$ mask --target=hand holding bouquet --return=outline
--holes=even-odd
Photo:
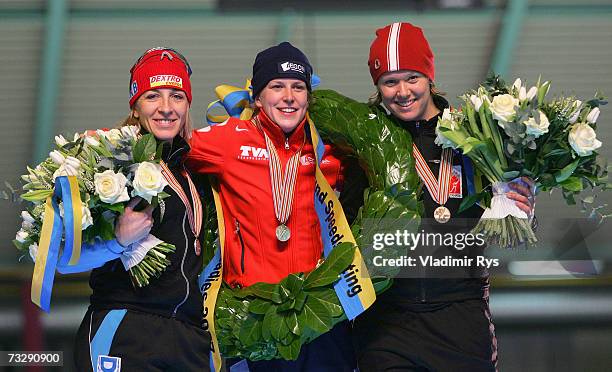
[[[37,264],[45,265],[44,274],[48,272],[47,265],[51,265],[54,272],[58,259],[68,267],[79,264],[81,241],[91,243],[115,239],[114,221],[124,210],[131,197],[139,196],[156,207],[168,195],[162,191],[167,183],[161,172],[160,166],[161,148],[151,134],[140,136],[135,125],[107,131],[99,130],[93,133],[75,134],[71,142],[60,135],[55,137],[56,147],[45,160],[33,169],[28,167],[28,174],[21,177],[25,182],[21,198],[29,202],[28,209],[22,212],[23,223],[13,242],[24,254],[29,254]],[[134,284],[138,286],[148,285],[150,277],[159,276],[169,263],[166,255],[174,251],[176,247],[153,238],[154,244],[150,240],[140,252],[126,251],[120,256],[129,269]],[[97,255],[91,267],[98,267],[118,255]],[[78,218],[82,222],[72,231],[72,220]],[[61,184],[70,185],[67,192],[57,191]],[[59,253],[59,241],[64,242],[64,251]],[[45,241],[44,253],[38,251]],[[66,235],[62,235],[62,225],[65,225]],[[58,251],[51,252],[54,242]],[[84,244],[82,249],[88,249],[93,246]],[[71,255],[69,264],[67,255]]]
[[[461,96],[464,105],[457,111],[446,109],[438,123],[436,144],[460,150],[475,163],[477,183],[483,175],[490,184],[490,188],[480,186],[480,192],[467,198],[462,205],[463,209],[483,199],[488,207],[473,232],[483,234],[488,242],[505,247],[513,247],[523,243],[534,244],[536,239],[529,223],[529,216],[504,195],[509,191],[508,182],[521,182],[519,177],[525,176],[535,181],[532,193],[537,189],[545,191],[560,187],[567,202],[574,205],[574,196],[583,190],[586,185],[607,187],[607,172],[605,164],[598,163],[596,150],[602,145],[595,132],[600,106],[607,103],[601,98],[596,98],[584,103],[573,97],[559,97],[549,101],[545,100],[551,83],[538,81],[535,86],[528,88],[517,78],[512,86],[508,86],[497,76],[490,78],[475,91],[471,91]]]

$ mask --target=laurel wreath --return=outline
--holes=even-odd
[[[364,194],[364,203],[351,227],[371,276],[376,292],[380,293],[389,287],[397,269],[390,267],[377,267],[371,264],[374,255],[381,255],[367,244],[368,238],[377,227],[384,222],[386,226],[396,223],[415,231],[419,223],[422,206],[417,196],[421,184],[414,170],[414,160],[411,153],[412,140],[409,134],[390,120],[382,109],[357,102],[331,90],[319,90],[314,92],[315,101],[309,108],[310,114],[325,143],[331,143],[358,159],[369,181],[369,187]],[[302,345],[329,331],[332,327],[346,318],[333,287],[340,274],[352,261],[356,248],[349,243],[342,243],[335,247],[321,265],[311,272],[291,274],[277,284],[260,283],[244,288],[231,288],[223,283],[216,302],[215,321],[221,354],[226,357],[245,358],[254,361],[282,358],[288,360],[296,360]],[[397,257],[402,252],[386,251],[390,257]]]

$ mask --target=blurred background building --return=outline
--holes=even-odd
[[[374,91],[367,68],[368,49],[376,29],[395,21],[407,21],[423,27],[435,54],[437,84],[454,105],[458,104],[457,95],[481,82],[491,70],[510,81],[519,76],[533,85],[539,76],[554,83],[550,94],[573,94],[587,101],[597,91],[612,93],[612,0],[413,0],[298,1],[294,0],[0,0],[0,76],[4,82],[0,96],[0,179],[16,187],[26,165],[33,165],[49,152],[54,134],[113,126],[128,114],[129,68],[143,51],[154,46],[170,46],[184,53],[193,68],[193,99],[192,112],[196,127],[201,127],[207,104],[215,99],[213,88],[220,83],[244,86],[256,52],[285,39],[304,50],[322,81],[320,88],[329,88],[363,101]],[[566,207],[560,193],[538,195],[537,215],[542,224],[539,233],[541,246],[534,250],[499,251],[492,248],[490,254],[503,258],[504,266],[494,273],[491,303],[499,341],[501,371],[612,371],[612,263],[610,222],[599,225],[586,221],[579,205]],[[50,316],[30,306],[29,287],[33,265],[28,256],[20,260],[11,242],[19,226],[20,204],[0,199],[0,350],[63,350],[66,364],[62,370],[71,371],[72,339],[88,303],[87,275],[57,276]],[[599,120],[598,135],[604,144],[600,154],[609,159],[612,152],[612,110],[605,105]],[[598,203],[611,203],[610,195],[599,195]]]

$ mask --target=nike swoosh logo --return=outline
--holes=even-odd
[[[237,126],[236,125],[235,129],[237,132],[246,131],[247,131],[249,130],[245,128],[241,128]]]

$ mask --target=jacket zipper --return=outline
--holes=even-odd
[[[184,265],[189,245],[189,240],[185,229],[185,225],[187,214],[186,210],[183,218],[182,229],[184,235],[185,241],[185,247],[181,264],[181,273],[185,281],[186,287],[186,292],[185,296],[181,302],[177,304],[172,314],[172,317],[175,318],[177,314],[178,309],[186,302],[190,294],[189,281],[185,273],[184,269]]]
[[[289,143],[289,139],[286,135],[285,140],[285,150],[289,150],[290,148]]]
[[[236,229],[236,233],[238,236],[240,242],[241,248],[241,273],[244,274],[245,270],[245,247],[243,239],[241,233],[240,228],[240,224],[238,220],[235,220]]]
[[[420,297],[419,300],[422,304],[426,302],[426,290],[425,286],[426,276],[426,269],[423,265],[420,269],[421,273],[421,277],[419,280]],[[415,124],[416,129],[417,129],[415,138],[413,140],[417,147],[418,148],[422,148],[422,135],[420,121],[416,121]]]

